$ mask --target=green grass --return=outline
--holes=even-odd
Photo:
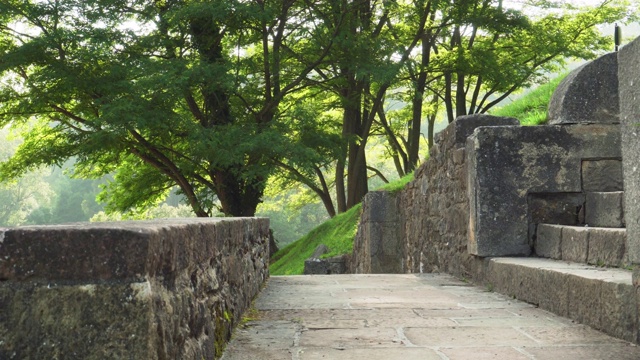
[[[358,204],[346,212],[338,215],[317,227],[300,239],[290,244],[276,253],[271,259],[270,272],[273,275],[298,275],[303,273],[304,267],[304,261],[311,256],[316,247],[321,244],[325,244],[329,248],[330,252],[322,257],[329,257],[351,253],[353,249],[353,244],[357,228],[361,213],[361,204]],[[413,172],[402,178],[384,185],[378,189],[393,192],[401,190],[405,185],[413,179]]]
[[[537,125],[547,123],[547,111],[549,102],[552,95],[558,85],[564,78],[568,74],[563,74],[542,85],[541,85],[522,97],[503,107],[490,111],[491,115],[513,117],[519,119],[522,125]]]
[[[290,244],[276,253],[271,260],[270,271],[271,275],[293,275],[302,274],[304,269],[304,260],[310,257],[317,246],[324,243],[330,250],[328,257],[352,252],[354,239],[361,211],[361,204],[358,204],[346,212],[338,215],[315,228],[309,233],[300,239]]]
[[[407,183],[414,179],[414,175],[413,172],[412,172],[399,179],[395,181],[390,182],[380,187],[378,190],[388,191],[393,193],[397,192],[401,190],[405,187]]]

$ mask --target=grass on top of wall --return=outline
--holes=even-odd
[[[547,111],[551,96],[561,81],[565,78],[567,74],[562,74],[546,83],[539,86],[520,98],[504,106],[489,112],[493,115],[500,116],[513,117],[519,120],[522,125],[537,125],[547,123]]]
[[[304,261],[309,258],[318,245],[323,244],[329,248],[330,252],[322,257],[329,257],[351,253],[353,249],[353,244],[361,213],[361,204],[358,204],[346,212],[338,215],[315,228],[302,238],[290,244],[276,253],[271,259],[270,272],[273,275],[296,275],[303,274],[304,266]],[[392,192],[397,192],[404,188],[407,183],[413,180],[413,173],[411,173],[397,180],[384,185],[376,190],[382,190]]]

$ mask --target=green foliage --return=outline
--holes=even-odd
[[[10,158],[0,162],[0,180],[9,181],[44,166],[61,166],[69,158],[77,159],[73,177],[99,179],[111,175],[99,199],[106,203],[105,212],[141,213],[163,202],[175,186],[196,215],[253,215],[268,185],[288,188],[292,182],[306,185],[322,202],[331,216],[357,203],[368,190],[371,137],[378,136],[400,175],[410,172],[419,161],[423,116],[429,122],[429,141],[436,115],[446,110],[450,122],[455,115],[488,111],[515,90],[543,81],[545,72],[558,70],[567,58],[592,58],[611,45],[612,40],[599,34],[594,25],[635,18],[627,1],[605,1],[597,7],[578,7],[567,1],[534,1],[523,4],[528,10],[512,10],[500,1],[422,1],[281,0],[267,1],[218,0],[206,1],[8,0],[0,2],[0,124],[24,129],[24,141]],[[383,108],[392,100],[405,103],[406,108],[393,110],[385,121]],[[51,218],[54,214],[43,212],[36,217]],[[60,202],[61,209],[74,206]]]
[[[522,125],[537,125],[547,123],[547,112],[549,103],[554,91],[567,74],[563,74],[556,77],[545,84],[539,86],[530,91],[523,96],[508,104],[502,107],[494,109],[490,114],[500,116],[513,117],[519,120]]]
[[[123,221],[128,220],[142,220],[159,219],[195,217],[191,208],[183,204],[176,206],[172,206],[164,203],[154,207],[147,208],[142,211],[129,212],[125,213],[115,212],[106,213],[103,211],[98,212],[89,219],[92,222]]]
[[[313,68],[305,65],[322,57],[322,41],[308,41],[321,34],[314,22],[307,21],[313,9],[302,7],[299,2],[279,1],[263,4],[241,1],[128,1],[120,2],[61,0],[22,3],[12,1],[0,3],[0,80],[0,125],[25,123],[36,117],[36,125],[24,134],[25,140],[11,159],[0,164],[1,181],[15,178],[42,165],[61,165],[67,158],[76,157],[78,176],[96,178],[116,173],[100,198],[107,203],[107,211],[125,211],[155,206],[168,195],[169,189],[179,186],[188,203],[199,216],[211,216],[220,210],[229,215],[253,215],[267,180],[274,168],[272,161],[281,158],[295,147],[278,122],[280,103],[287,94],[299,89]]]

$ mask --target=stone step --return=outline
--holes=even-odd
[[[486,270],[485,279],[492,290],[536,305],[543,309],[585,324],[613,336],[632,342],[638,342],[638,305],[640,305],[640,292],[636,293],[632,283],[632,271],[616,268],[605,268],[556,260],[536,258],[494,258],[489,260]]]
[[[619,267],[625,265],[626,229],[622,228],[611,228],[542,224],[537,224],[536,237],[534,248],[536,255],[540,257],[603,266],[610,266]]]

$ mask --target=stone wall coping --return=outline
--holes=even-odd
[[[189,265],[201,263],[225,247],[222,242],[252,242],[258,240],[250,238],[249,231],[236,232],[243,238],[234,238],[232,228],[250,229],[255,226],[269,228],[269,221],[265,218],[185,218],[141,221],[86,223],[8,228],[0,228],[0,281],[71,282],[128,281],[156,276],[169,276]],[[213,236],[222,231],[226,236]]]

